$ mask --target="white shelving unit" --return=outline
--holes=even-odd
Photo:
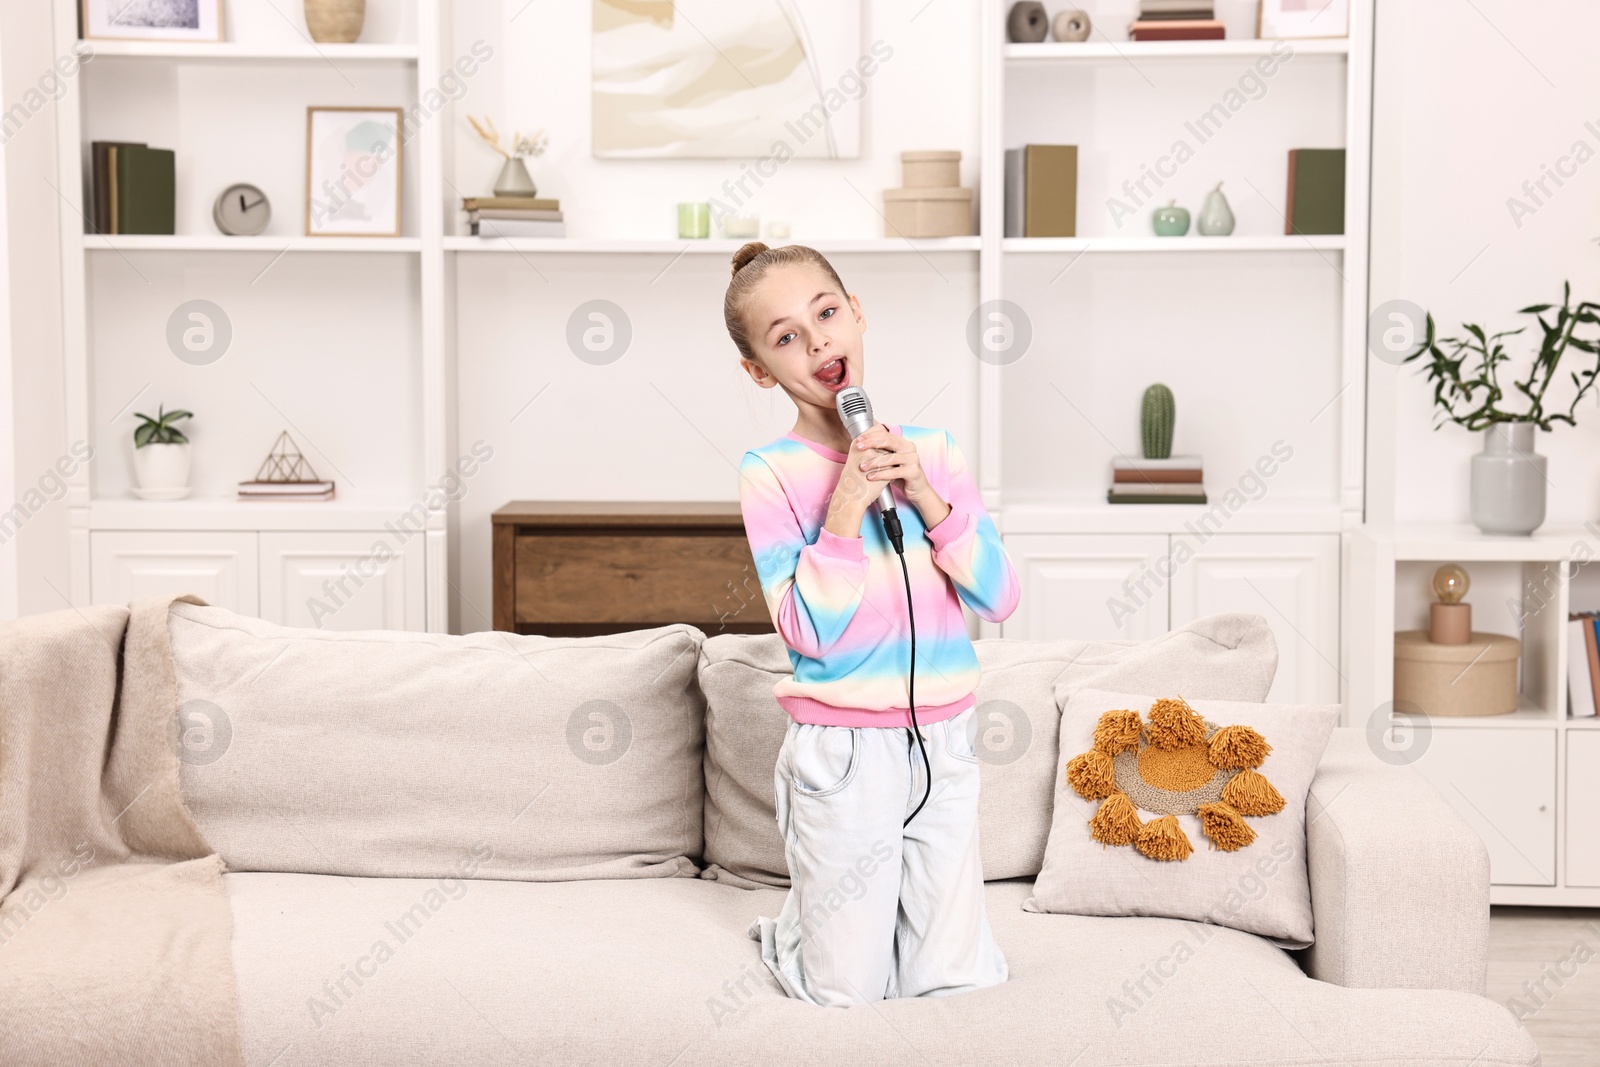
[[[1010,44],[1005,40],[1005,3],[986,4],[981,75],[980,300],[1018,303],[1031,320],[1032,346],[1017,363],[985,363],[978,372],[979,484],[1024,578],[1024,600],[1055,606],[984,632],[1027,637],[1139,637],[1213,610],[1255,610],[1273,622],[1283,664],[1271,699],[1341,700],[1340,537],[1362,519],[1368,188],[1372,70],[1372,0],[1355,0],[1347,38],[1282,42],[1267,40]],[[1147,383],[1173,384],[1178,408],[1176,451],[1202,454],[1209,505],[1110,505],[1103,496],[1110,456],[1137,447],[1137,399]],[[1004,151],[1031,142],[1078,144],[1078,235],[1070,238],[1004,238]],[[1345,234],[1309,237],[1285,236],[1281,204],[1288,149],[1342,146],[1346,151]],[[1149,212],[1175,195],[1198,217],[1197,177],[1203,170],[1209,183],[1225,176],[1239,226],[1230,237],[1152,236]],[[1241,445],[1257,425],[1289,442],[1302,466],[1242,506],[1228,506],[1228,492],[1273,439]],[[1259,90],[1223,116],[1230,124],[1203,141],[1186,119],[1205,113],[1252,69]],[[1037,429],[1054,421],[1066,425],[1053,454],[1007,431],[1018,424]],[[1145,314],[1146,301],[1168,301],[1194,317],[1193,338],[1174,337],[1172,312]],[[1183,139],[1196,151],[1175,175],[1151,175],[1159,157]],[[1191,342],[1211,372],[1198,375],[1172,353]],[[1261,346],[1263,330],[1281,342]],[[1216,339],[1238,339],[1236,353]]]
[[[1600,907],[1600,838],[1587,815],[1600,799],[1600,718],[1568,718],[1568,610],[1600,610],[1600,538],[1590,528],[1549,526],[1526,538],[1486,536],[1467,524],[1408,524],[1396,526],[1364,526],[1350,532],[1348,565],[1354,573],[1372,577],[1347,589],[1345,610],[1352,635],[1346,724],[1365,728],[1414,764],[1478,831],[1490,853],[1493,903]],[[1429,716],[1422,728],[1393,715],[1394,632],[1426,628],[1432,571],[1447,561],[1463,565],[1472,581],[1466,600],[1473,605],[1473,630],[1518,636],[1522,642],[1518,710],[1503,715],[1465,717]]]
[[[1204,550],[1138,598],[1142,624],[1164,628],[1193,610],[1258,610],[1279,624],[1288,682],[1277,696],[1338,700],[1338,536],[1361,515],[1361,405],[1361,392],[1371,0],[1357,0],[1348,40],[1007,45],[1004,0],[986,0],[982,21],[978,236],[923,240],[806,237],[828,255],[975,257],[981,299],[1036,301],[1034,348],[1025,367],[984,364],[951,392],[977,411],[976,472],[984,495],[1040,598],[1087,605],[1081,613],[1006,627],[1019,636],[1091,631],[1132,636],[1104,607],[1129,576],[1127,562],[1178,560],[1190,546]],[[69,429],[97,447],[95,484],[82,472],[71,486],[74,603],[94,599],[93,542],[174,534],[256,539],[260,550],[280,534],[380,533],[445,478],[458,454],[457,350],[468,264],[485,254],[526,257],[645,256],[667,268],[676,257],[727,257],[740,240],[478,238],[458,233],[453,101],[422,121],[406,146],[403,237],[383,239],[301,237],[301,153],[252,153],[254,145],[303,139],[304,104],[417,105],[420,87],[437,85],[462,27],[445,0],[413,0],[369,15],[372,43],[318,46],[282,17],[238,7],[224,44],[93,41],[96,57],[57,108],[66,286]],[[1183,341],[1152,333],[1125,280],[1158,299],[1180,299],[1197,286],[1194,359],[1223,392],[1179,388],[1179,436],[1236,419],[1239,399],[1287,411],[1304,372],[1328,389],[1303,415],[1312,431],[1270,495],[1240,508],[1216,508],[1256,454],[1204,446],[1211,507],[1107,506],[1095,434],[1064,441],[1061,466],[1006,445],[1007,423],[1062,423],[1092,412],[1095,428],[1125,435],[1144,384],[1170,376]],[[1230,185],[1241,225],[1231,237],[1154,238],[1142,204],[1137,225],[1113,230],[1098,213],[1117,167],[1138,173],[1124,126],[1164,136],[1161,120],[1289,47],[1294,57],[1248,120],[1254,127],[1211,144],[1195,172],[1253,174],[1276,196],[1289,147],[1341,143],[1348,149],[1347,234],[1294,238]],[[172,508],[127,498],[123,411],[192,395],[202,418],[244,398],[262,426],[228,425],[233,453],[197,481],[199,497]],[[89,140],[135,138],[179,149],[179,232],[171,236],[105,236],[83,232]],[[1003,238],[1003,150],[1033,139],[1081,145],[1079,238]],[[341,484],[338,506],[236,503],[228,492],[283,427],[335,464],[354,454],[360,469],[324,471]],[[294,305],[297,314],[234,323],[240,358],[201,368],[183,367],[166,352],[154,310],[252,288],[241,310]],[[421,588],[427,629],[451,629],[453,513],[430,511],[404,562],[425,576]],[[224,238],[209,224],[209,197],[230,180],[256,180],[274,198],[275,224],[260,238]],[[292,380],[340,373],[367,417],[342,440],[335,408],[322,407],[320,420],[286,408]],[[1214,338],[1273,334],[1301,339],[1272,346],[1269,374],[1255,375],[1258,356],[1230,352]],[[183,564],[131,553],[124,584],[151,589]],[[297,332],[303,319],[331,323],[342,305],[376,317],[363,334]],[[1080,278],[1114,311],[1115,330],[1084,333]],[[76,40],[75,0],[53,0],[60,51]],[[281,564],[259,557],[257,589],[291,587],[264,575]],[[1106,339],[1118,333],[1146,353],[1131,357]],[[1138,369],[1153,348],[1170,353],[1161,367]],[[329,624],[394,616],[350,611]],[[1129,408],[1111,416],[1102,389]]]
[[[448,623],[447,514],[425,503],[448,469],[441,210],[441,128],[423,121],[403,149],[403,236],[396,238],[305,238],[303,152],[283,153],[268,146],[304,143],[305,106],[343,103],[416,107],[418,84],[436,84],[440,75],[440,0],[408,0],[368,14],[368,42],[320,46],[281,14],[229,5],[226,43],[89,40],[93,56],[56,106],[61,219],[68,439],[93,445],[96,463],[80,465],[68,484],[72,603],[121,600],[174,587],[195,589],[214,602],[293,624],[445,630]],[[90,233],[91,140],[141,139],[177,151],[178,233],[167,237]],[[195,472],[195,498],[153,503],[131,497],[127,412],[160,403],[197,410],[192,433],[209,434],[215,465]],[[252,473],[282,428],[309,454],[329,449],[314,465],[339,485],[333,502],[242,502],[232,498],[232,483]],[[232,347],[210,366],[185,366],[165,347],[166,317],[181,303],[199,297],[231,309]],[[210,198],[233,180],[255,182],[268,192],[275,215],[266,234],[243,238],[220,235],[209,221]],[[77,0],[54,0],[55,51],[65,55],[79,45]],[[387,427],[378,433],[337,416],[341,402],[369,405]],[[320,409],[291,386],[320,383]],[[298,315],[260,315],[262,306],[292,307]]]

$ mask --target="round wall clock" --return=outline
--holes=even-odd
[[[271,211],[270,204],[265,194],[256,187],[246,183],[238,183],[228,187],[218,196],[213,208],[214,223],[223,234],[238,236],[249,236],[261,234],[269,223]]]

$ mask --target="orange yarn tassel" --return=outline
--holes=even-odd
[[[1238,769],[1259,767],[1271,751],[1271,747],[1260,733],[1248,726],[1230,725],[1219,729],[1211,741],[1209,751],[1210,760],[1215,766],[1225,769]]]
[[[1204,743],[1206,735],[1205,723],[1184,700],[1163,698],[1156,700],[1150,709],[1148,733],[1150,742],[1160,748],[1171,750]]]
[[[1280,793],[1264,776],[1253,770],[1247,769],[1241,771],[1225,784],[1220,798],[1244,816],[1253,816],[1276,814],[1284,808],[1286,802]]]
[[[1143,825],[1134,844],[1138,851],[1152,859],[1166,861],[1179,861],[1187,859],[1192,852],[1192,846],[1174,815],[1168,815]]]
[[[1086,799],[1099,799],[1107,796],[1115,789],[1112,758],[1097,748],[1070,758],[1066,766],[1066,777],[1069,784],[1078,794]]]
[[[1138,712],[1130,710],[1118,710],[1105,712],[1100,718],[1094,732],[1093,747],[1110,756],[1114,756],[1125,750],[1137,748],[1142,721]]]
[[[1252,843],[1257,836],[1255,831],[1246,824],[1242,816],[1233,808],[1225,803],[1202,804],[1196,812],[1201,820],[1203,831],[1217,849],[1225,851],[1235,851]]]
[[[1132,844],[1138,836],[1143,826],[1134,805],[1124,793],[1116,791],[1106,798],[1090,822],[1092,839],[1109,846],[1122,846]]]

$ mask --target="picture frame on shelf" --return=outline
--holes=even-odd
[[[196,0],[193,6],[165,3],[160,0],[80,0],[80,32],[83,39],[206,42],[221,42],[223,38],[222,0]]]
[[[305,236],[401,237],[402,107],[312,106],[307,107]]]
[[[1260,0],[1257,22],[1257,37],[1265,39],[1339,38],[1348,36],[1350,7],[1349,0]]]

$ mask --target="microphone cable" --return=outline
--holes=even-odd
[[[910,630],[910,663],[907,676],[908,692],[908,706],[912,724],[911,733],[922,755],[925,769],[925,790],[922,800],[902,824],[903,828],[918,814],[927,801],[931,792],[931,765],[916,718],[914,695],[914,678],[916,645],[911,587],[902,544],[899,538],[895,538],[895,546],[901,567],[907,595],[908,626]]]

